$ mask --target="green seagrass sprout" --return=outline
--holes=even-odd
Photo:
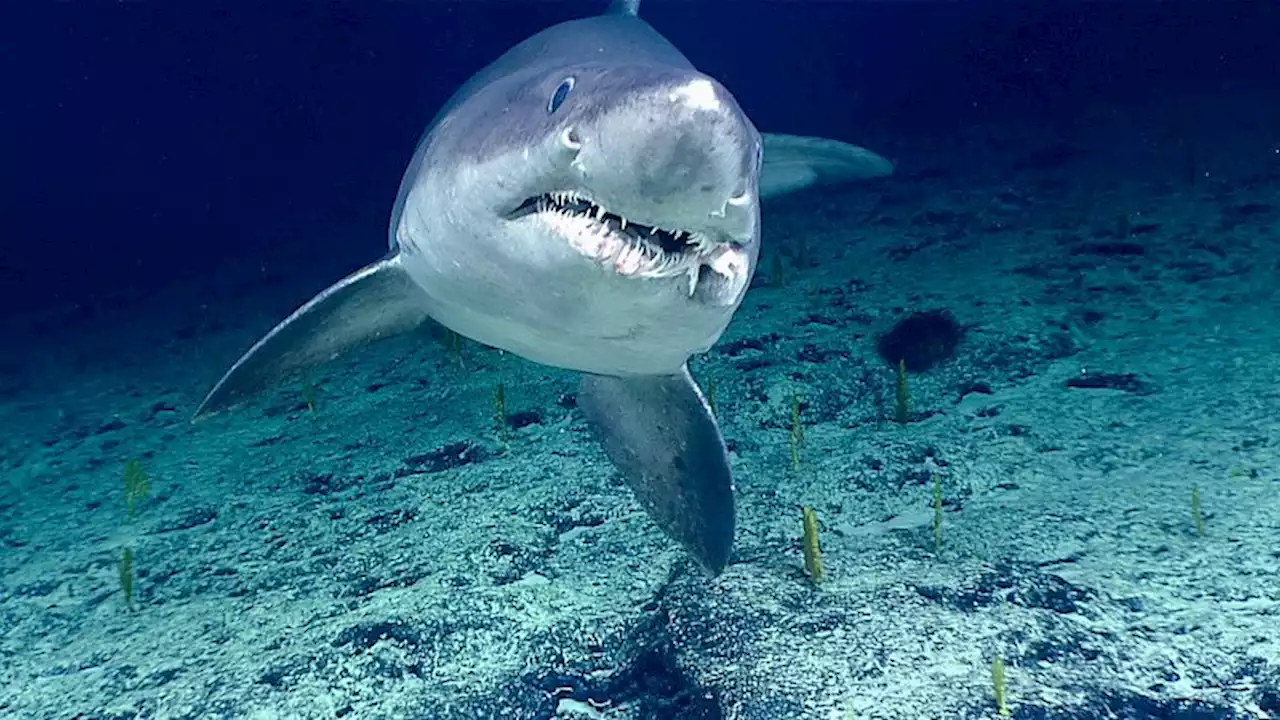
[[[909,422],[911,417],[910,404],[910,395],[905,360],[899,360],[896,375],[895,400],[895,421],[902,425]]]
[[[1004,663],[1001,657],[997,656],[994,660],[991,669],[991,673],[993,688],[993,698],[996,704],[997,712],[1000,717],[1011,717],[1011,712],[1008,703],[1007,688]]]
[[[805,433],[803,423],[801,419],[801,401],[798,395],[793,394],[791,398],[791,413],[790,446],[793,470],[798,470],[800,459],[799,452],[805,441]]]
[[[803,506],[802,512],[803,542],[802,546],[805,569],[814,585],[820,585],[826,577],[820,548],[818,524],[815,511],[810,506]]]
[[[445,342],[449,350],[456,358],[461,368],[466,371],[467,367],[463,353],[463,339],[461,335],[451,329],[445,328]]]
[[[125,466],[123,481],[127,516],[132,521],[135,517],[138,506],[148,497],[150,488],[148,475],[138,460],[134,459],[128,461]]]

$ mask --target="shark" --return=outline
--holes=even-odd
[[[232,365],[198,406],[196,420],[241,404],[275,384],[373,341],[411,331],[430,320],[472,340],[542,364],[581,373],[576,400],[607,456],[657,526],[715,576],[731,561],[735,531],[735,495],[729,453],[707,400],[688,370],[688,358],[708,350],[721,337],[750,285],[760,252],[761,201],[809,187],[888,175],[893,164],[871,151],[836,140],[759,132],[726,87],[700,70],[638,14],[639,0],[617,0],[604,14],[558,23],[520,42],[465,82],[430,121],[407,166],[390,216],[388,253],[323,290],[270,330]]]

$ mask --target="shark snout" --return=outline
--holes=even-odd
[[[725,88],[709,78],[696,77],[673,87],[656,89],[638,111],[643,130],[637,140],[635,162],[636,180],[640,194],[656,203],[674,202],[687,197],[722,206],[731,197],[741,192],[744,179],[749,175],[756,140],[754,130]]]
[[[728,90],[711,78],[692,72],[645,78],[617,97],[615,103],[586,126],[567,129],[581,148],[578,163],[587,185],[597,197],[634,206],[643,214],[678,219],[682,225],[721,225],[735,217],[750,218],[755,203],[760,137]]]

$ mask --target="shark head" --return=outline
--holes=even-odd
[[[540,63],[486,81],[480,88],[464,89],[437,119],[405,181],[402,209],[392,229],[409,275],[427,292],[432,317],[462,334],[545,364],[611,376],[677,373],[689,355],[709,348],[721,335],[750,282],[758,254],[761,137],[723,85],[688,66],[659,63]]]
[[[716,81],[696,72],[639,66],[619,69],[579,68],[556,83],[547,104],[546,131],[550,132],[553,173],[528,175],[521,204],[506,216],[509,223],[566,243],[623,276],[639,278],[678,278],[687,280],[688,296],[700,302],[724,307],[734,305],[742,293],[747,251],[758,242],[758,172],[761,148],[759,136],[727,90]]]

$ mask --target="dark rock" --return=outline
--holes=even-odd
[[[483,461],[488,458],[488,454],[483,448],[468,442],[459,442],[450,444],[430,452],[407,457],[403,462],[406,467],[396,473],[401,477],[410,474],[427,474],[441,472],[469,464]]]
[[[877,343],[877,351],[881,358],[895,368],[901,360],[909,372],[922,372],[930,369],[954,356],[955,351],[964,334],[964,330],[947,310],[932,310],[912,314],[897,323],[891,330],[880,337]]]

